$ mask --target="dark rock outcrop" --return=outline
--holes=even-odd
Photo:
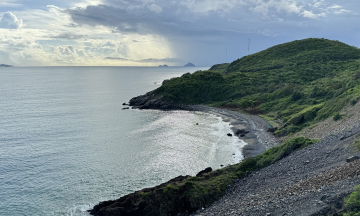
[[[352,162],[353,161],[357,160],[360,158],[357,156],[353,156],[346,159],[347,164],[348,163]]]
[[[207,168],[199,172],[196,176],[197,177],[199,177],[203,175],[204,174],[208,173],[212,171],[212,168],[210,167]]]
[[[234,134],[237,136],[243,137],[250,132],[244,129],[238,129],[237,132],[236,130]]]
[[[275,127],[276,128],[272,127],[268,129],[267,132],[271,132],[273,133],[279,128]]]
[[[130,106],[141,109],[150,109],[171,110],[175,110],[173,109],[180,110],[192,110],[190,106],[188,106],[173,102],[174,101],[164,99],[162,96],[156,96],[155,94],[149,93],[148,94],[132,98],[129,103]]]
[[[190,208],[188,201],[184,197],[183,193],[186,189],[187,185],[183,185],[178,191],[171,194],[171,200],[169,200],[169,195],[166,190],[166,186],[171,183],[180,183],[185,180],[191,176],[179,176],[171,180],[158,186],[151,188],[147,188],[122,197],[116,200],[106,201],[102,202],[97,205],[92,209],[87,211],[92,215],[99,216],[111,216],[118,215],[123,216],[127,215],[136,216],[145,216],[164,215],[162,211],[170,211],[168,215],[175,215],[179,212],[186,212]],[[177,204],[175,208],[171,210],[166,209],[162,209],[162,201],[165,200],[170,201]]]

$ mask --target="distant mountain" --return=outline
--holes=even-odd
[[[169,66],[165,64],[163,65],[159,65],[159,67],[169,67]]]
[[[0,64],[0,67],[15,67],[11,65],[1,64]]]
[[[193,63],[189,62],[188,64],[184,65],[184,67],[195,67],[195,65]]]

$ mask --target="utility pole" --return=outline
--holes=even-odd
[[[250,40],[249,38],[248,49],[248,54],[249,56],[250,46]]]
[[[224,63],[227,63],[227,46],[226,49],[226,62]]]

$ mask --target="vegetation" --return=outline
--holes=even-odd
[[[357,135],[354,139],[354,141],[351,146],[354,150],[354,152],[356,152],[360,151],[360,138],[359,137],[360,135]]]
[[[340,215],[347,216],[360,216],[360,185],[357,185],[354,190],[350,195],[349,197],[345,199],[345,211]]]
[[[308,126],[332,116],[337,120],[341,118],[339,111],[347,104],[355,105],[360,97],[360,50],[356,48],[337,41],[310,38],[278,45],[252,55],[246,56],[229,64],[214,65],[209,71],[200,71],[177,78],[173,78],[154,91],[158,95],[162,95],[166,99],[185,104],[204,104],[241,110],[254,114],[260,114],[269,121],[282,122],[283,127],[275,133],[281,136],[299,131]]]
[[[333,119],[335,121],[337,121],[341,119],[342,117],[338,111],[334,116]]]
[[[161,187],[151,191],[141,193],[142,197],[142,202],[145,202],[148,207],[152,206],[157,215],[176,215],[177,213],[186,211],[193,212],[203,207],[207,207],[221,196],[225,194],[226,188],[236,179],[244,177],[248,171],[253,171],[261,169],[268,166],[277,161],[287,156],[297,150],[308,146],[318,141],[316,140],[312,140],[301,137],[292,139],[276,147],[272,148],[261,154],[253,158],[249,158],[238,164],[226,167],[225,168],[204,174],[198,177],[190,177],[177,181],[166,184]]]

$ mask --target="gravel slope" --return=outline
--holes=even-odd
[[[360,133],[360,125],[356,124],[352,129],[328,136],[321,141],[309,147],[296,152],[272,165],[257,172],[253,172],[248,176],[238,181],[228,189],[227,194],[223,197],[204,210],[193,215],[299,215],[319,215],[325,212],[339,201],[352,192],[353,188],[360,183],[360,160],[349,163],[345,161],[348,157],[354,155],[348,147],[353,141],[355,136]]]

